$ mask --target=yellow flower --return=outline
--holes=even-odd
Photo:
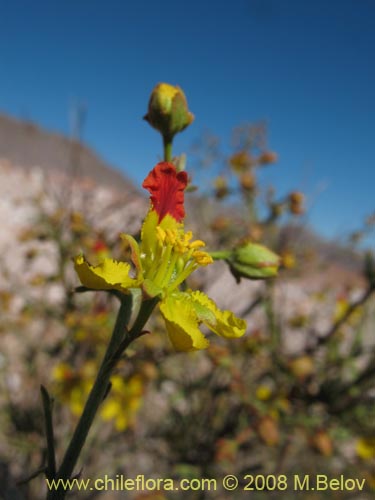
[[[179,287],[194,270],[212,263],[212,257],[202,249],[206,244],[200,240],[194,240],[191,232],[185,232],[183,222],[184,214],[184,190],[187,184],[187,172],[177,172],[172,163],[160,162],[149,174],[142,185],[151,193],[151,206],[142,227],[140,244],[132,236],[123,234],[122,238],[128,243],[131,249],[131,259],[135,270],[132,277],[130,263],[120,262],[107,258],[97,266],[91,266],[82,255],[75,258],[75,268],[83,285],[89,289],[104,290],[116,290],[122,293],[130,293],[133,288],[141,288],[144,299],[156,297],[160,298],[160,311],[165,321],[167,333],[175,349],[185,351],[203,349],[208,346],[208,342],[198,327],[203,324],[216,334],[226,338],[240,337],[245,333],[246,323],[229,311],[220,311],[214,302],[201,292],[180,291]]]
[[[113,420],[118,431],[122,431],[133,424],[137,413],[142,402],[143,390],[143,384],[140,376],[135,375],[128,380],[124,380],[120,375],[113,375],[111,378],[111,390],[109,395],[103,403],[100,412],[101,418],[106,421]]]
[[[261,401],[266,401],[270,399],[272,395],[272,390],[268,385],[262,384],[258,386],[256,390],[256,398]]]
[[[104,401],[100,410],[100,417],[105,421],[113,420],[117,430],[122,431],[134,424],[136,415],[141,405],[144,391],[144,384],[142,378],[138,375],[134,375],[127,380],[118,375],[111,376],[111,389]],[[53,376],[55,383],[55,390],[61,400],[67,403],[72,414],[77,417],[81,415],[86,401],[94,382],[95,374],[97,367],[96,363],[92,360],[75,369],[65,363],[61,363],[55,366],[53,372]]]
[[[375,458],[375,438],[370,437],[366,438],[363,437],[358,439],[356,446],[356,450],[357,454],[361,459],[366,460],[370,460]]]

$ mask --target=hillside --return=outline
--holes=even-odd
[[[88,177],[101,184],[108,186],[125,186],[129,188],[133,185],[122,173],[111,167],[90,148],[60,134],[48,131],[31,122],[22,121],[0,113],[0,159],[9,161],[12,165],[16,165],[25,169],[39,167],[46,172],[54,170],[69,176]]]
[[[58,133],[48,131],[31,122],[20,120],[0,113],[0,162],[3,168],[8,165],[6,171],[10,172],[15,167],[25,172],[32,172],[36,166],[45,174],[55,176],[57,172],[60,179],[68,179],[77,181],[81,186],[84,180],[94,181],[94,184],[108,188],[123,200],[130,198],[134,201],[143,199],[141,192],[124,174],[106,163],[97,153],[87,146]],[[312,249],[320,256],[320,261],[325,263],[324,270],[319,280],[324,277],[330,281],[336,281],[338,275],[345,275],[349,282],[358,283],[357,279],[361,269],[361,259],[359,255],[349,248],[335,241],[326,241],[308,227],[299,225],[295,227],[284,227],[281,231],[279,238],[297,242],[300,247]],[[202,220],[196,209],[202,204],[196,203],[197,199],[188,195],[187,200],[191,222],[194,227],[199,220],[201,225]],[[216,246],[214,234],[205,238],[211,245]],[[208,203],[212,210],[212,200],[202,200],[204,204]],[[3,171],[3,183],[7,177],[7,173]],[[305,267],[305,273],[310,277],[309,269]]]

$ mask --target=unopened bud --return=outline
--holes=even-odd
[[[255,224],[252,224],[248,231],[248,238],[250,241],[257,242],[261,240],[263,236],[264,230],[263,226],[260,224]]]
[[[331,456],[333,452],[333,445],[332,440],[327,432],[323,430],[319,430],[311,439],[311,443],[314,448],[320,453],[324,456],[327,457]]]
[[[247,242],[230,251],[226,251],[212,252],[211,255],[216,260],[221,259],[225,260],[229,265],[231,271],[238,282],[241,278],[256,279],[264,279],[273,277],[277,275],[278,270],[280,263],[280,257],[266,247],[256,243]]]
[[[215,179],[214,183],[215,189],[215,196],[217,199],[221,199],[225,197],[229,194],[229,190],[228,186],[227,181],[224,177],[220,176]]]
[[[273,218],[277,218],[281,216],[283,214],[284,210],[284,204],[280,203],[272,203],[270,206],[270,208],[271,214]]]
[[[266,165],[271,164],[277,162],[278,158],[278,155],[274,152],[268,151],[264,151],[258,158],[258,163],[261,165]]]
[[[211,225],[211,229],[214,231],[221,231],[225,230],[229,227],[231,222],[229,218],[223,215],[219,215],[212,221]]]
[[[159,83],[153,90],[151,94],[148,107],[148,111],[144,118],[150,125],[161,133],[164,137],[171,141],[175,134],[184,130],[187,126],[191,124],[194,119],[194,115],[189,111],[186,96],[180,87],[171,85],[166,83]]]
[[[238,278],[242,277],[256,279],[262,279],[276,276],[277,274],[280,263],[280,257],[263,245],[248,242],[248,243],[238,247],[233,251],[230,265],[234,276]]]
[[[303,202],[304,198],[304,197],[303,193],[299,192],[292,192],[291,194],[290,192],[289,198],[291,203],[297,203],[301,204]]]
[[[279,443],[280,437],[278,425],[277,421],[273,418],[269,416],[263,416],[260,420],[257,426],[258,435],[266,445],[270,446],[274,446]]]
[[[292,214],[296,215],[300,215],[304,213],[304,206],[303,208],[304,197],[303,193],[299,192],[291,192],[289,196],[289,209]]]
[[[230,157],[229,162],[231,167],[234,171],[239,173],[243,172],[247,169],[255,165],[256,163],[255,161],[247,151],[241,151],[234,154]]]
[[[254,174],[251,172],[246,172],[241,175],[240,180],[241,187],[246,191],[253,191],[256,185],[256,180]]]
[[[303,381],[307,378],[314,374],[315,370],[314,362],[310,356],[304,355],[290,361],[289,366],[290,370],[295,377],[301,381]]]
[[[281,257],[281,265],[286,269],[291,269],[295,267],[296,263],[296,258],[294,253],[290,251],[286,250],[282,252]]]

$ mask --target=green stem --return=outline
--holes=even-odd
[[[40,387],[43,405],[45,421],[45,427],[47,446],[47,457],[46,478],[51,479],[55,476],[56,472],[55,452],[54,445],[54,434],[52,418],[53,401],[50,397],[45,387],[42,385]]]
[[[331,339],[341,326],[345,324],[353,313],[359,307],[364,305],[365,303],[375,291],[375,286],[369,286],[360,298],[356,301],[350,304],[346,311],[331,327],[327,333],[323,336],[319,337],[317,342],[317,346],[324,344]]]
[[[129,338],[133,339],[137,338],[141,333],[152,312],[160,298],[156,297],[147,301],[143,301],[140,310],[136,319],[129,333]]]
[[[101,365],[96,379],[90,393],[82,414],[76,428],[59,469],[55,478],[65,480],[70,479],[79,456],[83,447],[97,411],[105,395],[110,381],[110,377],[117,362],[118,358],[113,356],[123,339],[130,316],[131,310],[131,296],[126,296],[121,300],[121,304],[111,339]],[[58,490],[50,490],[47,496],[47,500],[63,500],[68,492],[61,488]]]
[[[173,161],[172,160],[172,141],[174,140],[166,136],[163,136],[163,140],[164,156],[164,161],[169,162]]]
[[[130,317],[132,304],[130,295],[121,298],[121,303],[113,333],[93,387],[92,388],[82,414],[56,476],[55,480],[61,479],[65,481],[71,478],[75,466],[86,439],[89,431],[99,407],[105,396],[110,382],[110,377],[115,367],[121,356],[130,343],[142,334],[143,329],[159,299],[155,298],[143,302],[140,309],[137,317],[130,331],[126,330]],[[61,488],[58,490],[50,490],[47,496],[47,500],[63,500],[68,491]]]
[[[215,251],[209,252],[209,254],[212,258],[214,260],[225,260],[229,258],[231,254],[231,252],[227,250],[222,250],[224,251]]]
[[[272,352],[276,356],[279,345],[280,338],[279,331],[276,319],[273,300],[273,293],[274,287],[272,282],[266,282],[266,296],[264,302],[266,316],[269,330],[271,335],[271,340]]]
[[[122,354],[129,344],[144,333],[143,329],[159,299],[160,298],[156,297],[155,298],[142,302],[137,318],[128,334],[120,344],[117,349],[113,354],[113,357],[116,363],[119,360]]]
[[[254,224],[258,222],[258,216],[255,201],[255,194],[252,192],[244,194],[245,202],[248,208],[249,212],[249,218],[250,222]]]

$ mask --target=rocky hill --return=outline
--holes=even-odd
[[[111,167],[88,147],[76,141],[57,133],[47,131],[32,122],[22,121],[0,113],[0,160],[5,160],[16,166],[26,169],[37,167],[46,172],[54,170],[60,173],[64,173],[68,176],[83,177],[88,177],[103,185],[110,186],[123,186],[132,187],[131,183],[122,173]]]
[[[3,204],[3,208],[9,205],[8,209],[13,210],[6,199],[6,192],[10,193],[17,198],[22,196],[22,188],[25,184],[28,175],[33,176],[37,170],[42,176],[68,180],[77,186],[77,194],[91,189],[93,196],[103,196],[108,198],[106,202],[111,205],[109,199],[112,195],[124,205],[124,201],[134,207],[142,206],[146,199],[141,193],[123,173],[110,166],[91,149],[85,145],[58,133],[50,132],[31,122],[19,120],[0,113],[0,160]],[[281,229],[280,238],[298,242],[305,248],[313,249],[325,263],[324,273],[320,273],[319,281],[324,277],[330,281],[336,281],[336,276],[345,275],[352,282],[356,282],[361,268],[361,259],[358,254],[340,243],[326,241],[307,227],[295,226]],[[194,206],[196,205],[188,196],[187,201],[190,206],[190,223],[195,227],[198,220],[201,226],[201,218]],[[14,179],[8,177],[14,168],[19,172]],[[215,245],[215,236],[210,237],[206,233],[206,240]],[[39,183],[39,189],[43,189],[40,179],[36,181],[34,176],[30,184]],[[106,195],[97,195],[100,188],[108,191]],[[212,201],[203,200],[203,205],[208,203],[212,207]],[[8,215],[2,213],[0,219],[7,219]],[[24,190],[26,199],[31,194]],[[25,180],[17,187],[21,179],[19,175]],[[314,281],[318,278],[314,270]],[[327,271],[327,264],[333,275]],[[311,279],[307,266],[305,270]],[[96,184],[96,190],[92,189]]]

